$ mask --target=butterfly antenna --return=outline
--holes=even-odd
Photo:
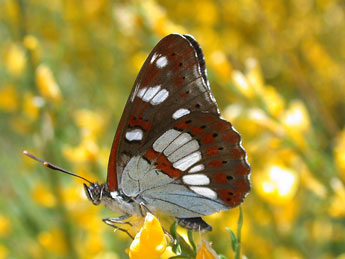
[[[24,154],[33,159],[39,162],[43,163],[43,165],[53,170],[59,171],[76,177],[81,179],[89,183],[90,184],[92,184],[92,182],[81,176],[64,169],[57,166],[49,162],[43,160],[35,156],[27,151],[23,151]]]

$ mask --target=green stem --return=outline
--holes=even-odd
[[[240,212],[238,221],[237,232],[237,245],[235,253],[235,259],[240,259],[241,253],[241,231],[243,223],[243,213],[242,208],[243,207],[239,206],[239,212]]]

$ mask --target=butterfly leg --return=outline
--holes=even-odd
[[[177,218],[177,221],[179,225],[189,230],[197,232],[198,231],[203,232],[212,231],[212,227],[208,224],[200,217],[197,217],[193,218]]]
[[[103,218],[103,222],[112,227],[116,229],[114,230],[119,230],[125,232],[131,239],[135,239],[134,238],[126,229],[121,228],[115,224],[127,224],[131,226],[133,226],[130,222],[126,221],[125,220],[131,217],[128,215],[123,215],[123,216],[111,218]]]
[[[146,205],[144,202],[140,202],[140,204],[139,204],[142,216],[145,217],[147,213],[148,212],[152,214],[153,214],[150,210]]]

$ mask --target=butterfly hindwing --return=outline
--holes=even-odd
[[[161,136],[152,143],[152,147],[143,156],[157,169],[170,176],[170,182],[165,182],[161,185],[155,181],[155,175],[150,181],[151,185],[141,190],[143,198],[151,204],[156,204],[168,214],[172,215],[176,209],[178,217],[193,217],[211,214],[222,209],[234,207],[241,203],[250,188],[248,176],[250,169],[246,159],[246,154],[241,145],[239,134],[235,131],[230,123],[221,119],[217,115],[200,112],[193,112],[177,120],[172,128],[167,129]],[[191,198],[194,202],[187,200]]]

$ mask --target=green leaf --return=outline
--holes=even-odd
[[[227,226],[226,230],[230,233],[231,239],[232,250],[235,252],[238,246],[238,241],[236,236],[233,231],[229,228]]]
[[[190,258],[190,257],[183,255],[176,255],[178,256],[169,257],[169,259],[182,258]]]
[[[170,233],[175,240],[177,239],[177,231],[176,233],[177,225],[177,221],[175,221],[170,227]]]
[[[193,248],[193,249],[196,254],[196,249],[197,251],[195,243],[193,239],[193,234],[189,229],[188,231],[188,239]]]
[[[219,256],[219,259],[227,259],[227,257],[225,255],[221,254],[217,255]]]
[[[174,222],[170,227],[170,235],[174,238],[174,242],[169,245],[172,247],[172,251],[179,256],[184,256],[188,258],[195,258],[196,250],[195,244],[192,239],[191,245],[187,242],[186,241],[182,236],[177,233],[177,222]],[[194,247],[193,245],[194,243]]]
[[[174,252],[178,255],[182,255],[182,249],[180,244],[178,244],[177,243],[176,248]]]

